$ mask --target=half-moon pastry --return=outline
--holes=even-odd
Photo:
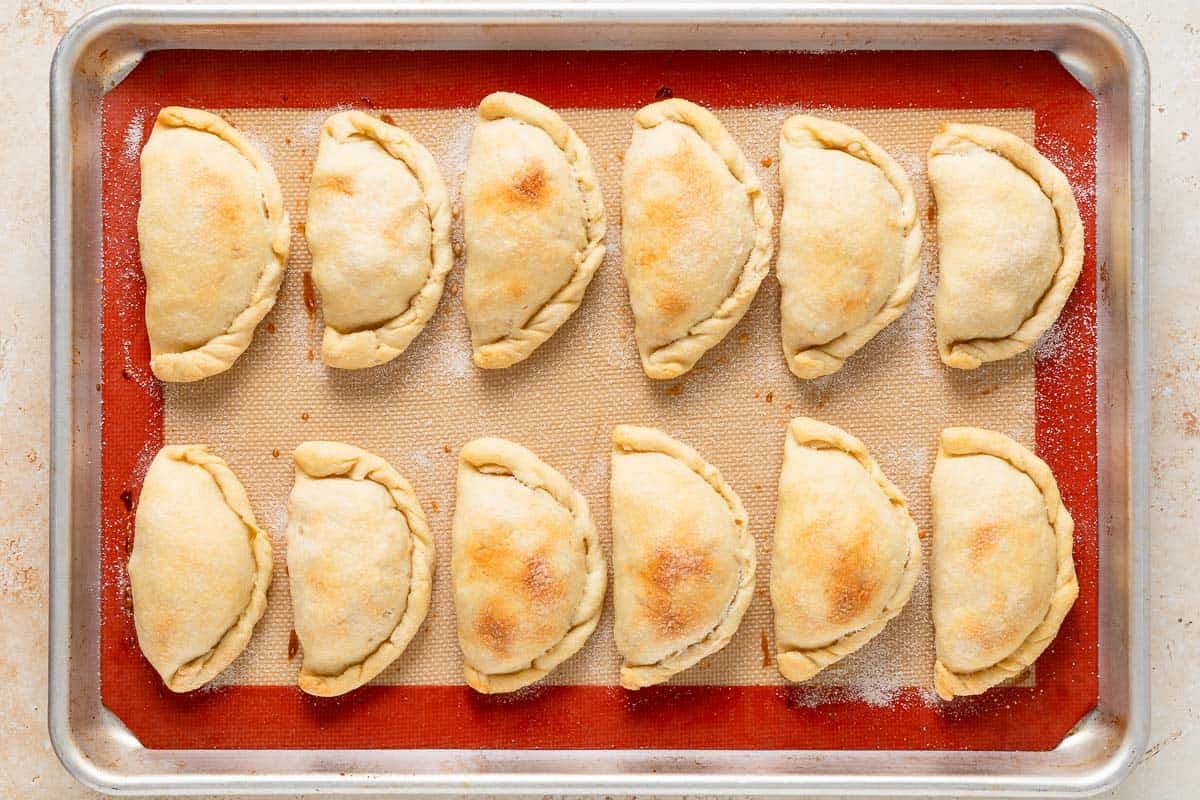
[[[325,328],[320,354],[327,365],[348,370],[384,364],[401,354],[426,325],[441,298],[445,278],[454,263],[450,240],[450,205],[442,177],[429,152],[406,131],[353,109],[329,116],[322,128],[309,194],[306,236],[313,261],[312,280],[320,296]]]
[[[935,302],[935,319],[939,356],[950,368],[973,369],[986,362],[1009,358],[1026,350],[1057,320],[1081,272],[1085,236],[1077,204],[1067,178],[1030,144],[1005,131],[982,125],[946,124],[933,141],[929,154],[929,177],[937,205],[939,273]]]
[[[726,646],[737,629],[753,595],[756,563],[755,544],[741,500],[716,469],[691,448],[656,429],[619,424],[613,431],[610,497],[613,535],[615,634],[617,648],[624,658],[619,681],[627,689],[637,689],[663,682]]]
[[[604,255],[605,216],[602,197],[586,146],[557,113],[534,100],[516,93],[498,92],[483,98],[470,148],[464,184],[464,230],[467,262],[464,283],[464,307],[470,328],[475,366],[502,369],[525,359],[568,319],[582,301],[582,297]]]
[[[290,231],[278,182],[269,164],[230,124],[210,112],[170,106],[160,111],[151,134],[141,153],[141,197],[138,216],[139,253],[146,280],[145,317],[151,352],[150,368],[160,380],[178,382],[198,380],[227,370],[249,345],[256,326],[274,306],[288,252]]]
[[[807,418],[796,418],[789,424],[779,485],[779,497],[771,569],[771,587],[779,670],[790,681],[804,681],[862,647],[902,610],[910,596],[921,566],[921,547],[917,529],[902,494],[887,478],[859,440],[839,428]]]
[[[298,683],[305,693],[326,697],[344,694],[370,681],[405,650],[424,620],[429,607],[434,563],[434,546],[428,525],[411,485],[384,459],[348,444],[311,440],[298,446],[295,452],[295,482],[288,501],[287,560],[296,633],[304,652]]]
[[[771,233],[773,216],[758,178],[727,130],[711,112],[686,100],[674,98],[647,105],[635,113],[633,139],[625,155],[622,182],[622,258],[635,324],[635,334],[645,374],[654,379],[670,379],[690,370],[702,355],[723,339],[746,312],[768,270],[773,248]]]
[[[138,645],[170,691],[190,692],[211,680],[243,651],[265,609],[272,568],[270,537],[257,526],[245,489],[223,460],[200,445],[166,446],[153,458],[144,480],[135,517],[135,540],[128,567]]]
[[[1072,555],[1073,522],[1062,502],[1054,477],[1045,463],[1006,435],[975,428],[948,428],[943,430],[932,479],[933,543],[931,574],[932,612],[935,629],[935,689],[943,699],[978,694],[1028,668],[1051,643],[1079,593]]]
[[[797,377],[810,379],[836,372],[848,358],[905,311],[920,275],[921,231],[913,192],[905,171],[884,150],[852,126],[798,114],[784,122],[780,139],[780,180],[783,198],[777,273],[781,289],[781,335],[788,366]]]
[[[453,530],[452,574],[459,643],[463,654],[465,681],[481,693],[511,692],[539,680],[581,648],[595,628],[600,617],[607,580],[606,566],[586,500],[565,478],[524,447],[503,439],[483,438],[469,442],[460,453]]]

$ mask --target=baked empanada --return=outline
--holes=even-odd
[[[978,694],[1028,668],[1053,640],[1079,593],[1072,555],[1073,522],[1061,500],[1055,479],[1046,463],[1005,435],[975,428],[948,428],[943,430],[932,481],[933,539],[931,586],[936,653],[935,689],[943,699]]]
[[[244,488],[223,460],[197,445],[163,447],[152,461],[144,479],[135,517],[135,538],[128,569],[137,638],[144,655],[173,692],[187,692],[204,685],[242,653],[265,609],[272,568],[270,537],[257,526]]]
[[[736,631],[753,596],[756,563],[755,544],[742,503],[717,470],[692,449],[657,429],[620,425],[613,430],[610,498],[613,534],[615,641],[624,659],[620,675],[621,685],[630,690],[661,683],[724,647]]]
[[[903,495],[886,477],[860,441],[839,428],[807,418],[796,418],[789,424],[779,485],[779,497],[771,569],[771,600],[773,605],[779,670],[786,679],[802,682],[864,646],[907,604],[921,565],[921,544]]]
[[[1031,145],[1008,132],[982,125],[946,124],[933,141],[929,154],[929,179],[936,199],[939,272],[935,303],[935,320],[940,358],[949,367],[969,369],[1024,352],[1057,320],[1081,272],[1085,236],[1076,200],[1066,177]]]
[[[913,192],[905,171],[884,150],[852,126],[798,114],[784,122],[780,139],[780,180],[783,198],[777,275],[781,290],[781,335],[788,366],[797,377],[810,379],[836,372],[848,358],[905,311],[920,275],[921,231]]]
[[[464,230],[467,261],[464,284],[464,307],[470,328],[475,366],[502,369],[525,359],[567,320],[578,306],[604,255],[605,216],[602,197],[586,146],[557,113],[534,100],[516,93],[498,92],[484,97],[471,143],[464,184]]]
[[[336,368],[359,369],[386,363],[401,354],[426,325],[441,298],[445,278],[454,263],[450,240],[450,205],[442,177],[429,152],[407,132],[356,110],[332,114],[323,125],[309,193],[306,237],[312,256],[312,280],[320,296],[325,326],[321,352],[323,362]]]
[[[593,632],[600,617],[606,585],[606,566],[586,500],[565,478],[524,447],[500,438],[483,438],[469,442],[460,453],[453,530],[452,572],[458,636],[464,660],[463,672],[467,684],[480,693],[512,692],[540,679],[579,650]]]
[[[272,308],[282,279],[289,246],[290,229],[278,182],[270,166],[231,125],[210,112],[178,107],[162,108],[141,155],[141,197],[138,216],[139,253],[146,280],[145,318],[151,353],[150,368],[161,381],[194,381],[228,370],[249,345],[255,328]]]
[[[295,449],[295,482],[288,501],[287,560],[296,633],[304,652],[298,683],[303,692],[318,696],[339,696],[369,682],[405,650],[423,621],[429,608],[435,547],[424,515],[411,485],[384,459],[348,444],[310,440]]]
[[[632,141],[625,155],[622,182],[622,258],[635,324],[635,334],[645,374],[654,379],[671,379],[691,369],[701,356],[724,338],[746,312],[768,270],[773,248],[771,232],[774,217],[754,171],[720,121],[706,109],[677,97],[645,106],[636,113]]]

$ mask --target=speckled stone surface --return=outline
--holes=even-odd
[[[1152,729],[1149,747],[1134,774],[1108,798],[1193,800],[1200,782],[1200,623],[1200,584],[1195,578],[1200,500],[1200,284],[1195,256],[1200,250],[1200,115],[1200,3],[1191,0],[1148,3],[1135,0],[1108,0],[1100,3],[1129,22],[1149,51],[1152,71],[1152,180],[1151,247],[1153,424],[1152,429]],[[61,34],[82,13],[103,3],[86,0],[0,0],[0,110],[0,173],[5,185],[0,207],[0,455],[0,676],[0,798],[74,798],[95,796],[75,782],[57,762],[46,735],[47,499],[49,313],[48,160],[47,76],[53,48]]]

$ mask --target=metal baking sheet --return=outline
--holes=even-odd
[[[103,790],[145,793],[279,791],[779,793],[1063,793],[1095,791],[1120,780],[1143,749],[1146,732],[1145,517],[1145,137],[1147,99],[1145,58],[1134,36],[1114,18],[1089,8],[967,6],[951,8],[835,7],[801,4],[628,4],[343,6],[109,7],[82,20],[62,41],[52,71],[54,319],[50,730],[58,754],[80,780]],[[722,49],[753,50],[954,49],[1050,49],[1097,98],[1097,241],[1101,272],[1098,303],[1098,413],[1100,496],[1099,705],[1055,750],[1047,752],[729,751],[364,750],[180,751],[145,749],[100,702],[98,685],[99,441],[99,262],[100,214],[99,101],[149,50],[178,48],[249,49]]]

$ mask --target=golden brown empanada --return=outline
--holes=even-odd
[[[583,295],[604,255],[605,216],[602,197],[586,146],[557,113],[534,100],[516,93],[498,92],[483,98],[470,149],[464,185],[464,228],[467,262],[464,284],[464,307],[471,333],[474,365],[484,368],[504,368],[525,359],[569,318],[582,301]]]
[[[939,272],[935,303],[935,319],[940,359],[950,367],[969,369],[1024,352],[1057,320],[1081,272],[1085,235],[1076,201],[1066,177],[1031,145],[1008,132],[982,125],[947,124],[933,141],[929,154],[929,178],[937,204]]]
[[[248,347],[256,326],[274,306],[288,252],[290,231],[278,182],[270,166],[231,125],[212,113],[180,107],[163,107],[141,155],[141,197],[138,216],[139,253],[146,280],[145,317],[151,352],[150,368],[161,381],[193,381],[226,371]]]
[[[140,648],[171,691],[184,692],[201,687],[229,665],[245,648],[266,606],[266,595],[272,572],[271,547],[268,535],[257,526],[244,488],[223,460],[198,445],[166,446],[153,458],[144,480],[135,517],[135,540],[128,567],[136,631]]]
[[[424,620],[429,607],[434,563],[434,545],[427,523],[411,485],[385,460],[351,445],[312,440],[299,445],[295,452],[295,482],[288,501],[287,559],[296,634],[304,650],[298,684],[305,693],[320,696],[339,696],[369,682],[404,651]]]
[[[920,275],[921,232],[914,196],[907,175],[888,153],[854,127],[810,116],[796,115],[784,122],[780,139],[780,180],[783,197],[779,255],[775,266],[781,289],[781,340],[790,370],[799,378],[811,379],[838,371],[848,358],[905,311]]]
[[[804,681],[867,644],[906,605],[921,567],[921,544],[903,495],[886,477],[860,441],[839,428],[801,416],[789,424],[779,485],[779,497],[771,570],[771,597],[774,613],[779,672],[788,680]]]
[[[978,694],[1028,668],[1053,640],[1079,593],[1072,555],[1073,520],[1062,504],[1055,479],[1046,463],[1005,435],[975,428],[948,428],[943,430],[932,480],[933,546],[931,573],[932,611],[936,637],[935,689],[943,699]]]
[[[310,188],[306,234],[313,261],[312,280],[320,295],[325,327],[320,356],[328,366],[357,370],[385,363],[400,355],[423,329],[437,307],[453,259],[450,240],[450,205],[442,177],[429,152],[406,131],[358,111],[345,111],[330,116],[323,125]]]
[[[557,472],[524,447],[500,438],[483,438],[469,442],[460,453],[453,530],[452,570],[459,642],[463,653],[465,682],[482,693],[512,692],[541,678],[578,651],[596,627],[602,608],[607,579],[605,562],[585,498]]]
[[[656,429],[622,425],[614,427],[610,497],[612,517],[614,574],[615,640],[624,660],[621,670],[621,685],[632,690],[661,683],[724,647],[736,631],[753,596],[756,563],[755,544],[741,500],[716,469],[705,461],[696,451]]]
[[[766,274],[773,249],[771,231],[773,216],[757,176],[722,124],[709,110],[676,97],[649,105],[636,112],[633,139],[625,155],[622,179],[622,259],[635,322],[635,333],[645,374],[654,379],[670,379],[690,370],[703,354],[720,342],[744,315]]]

